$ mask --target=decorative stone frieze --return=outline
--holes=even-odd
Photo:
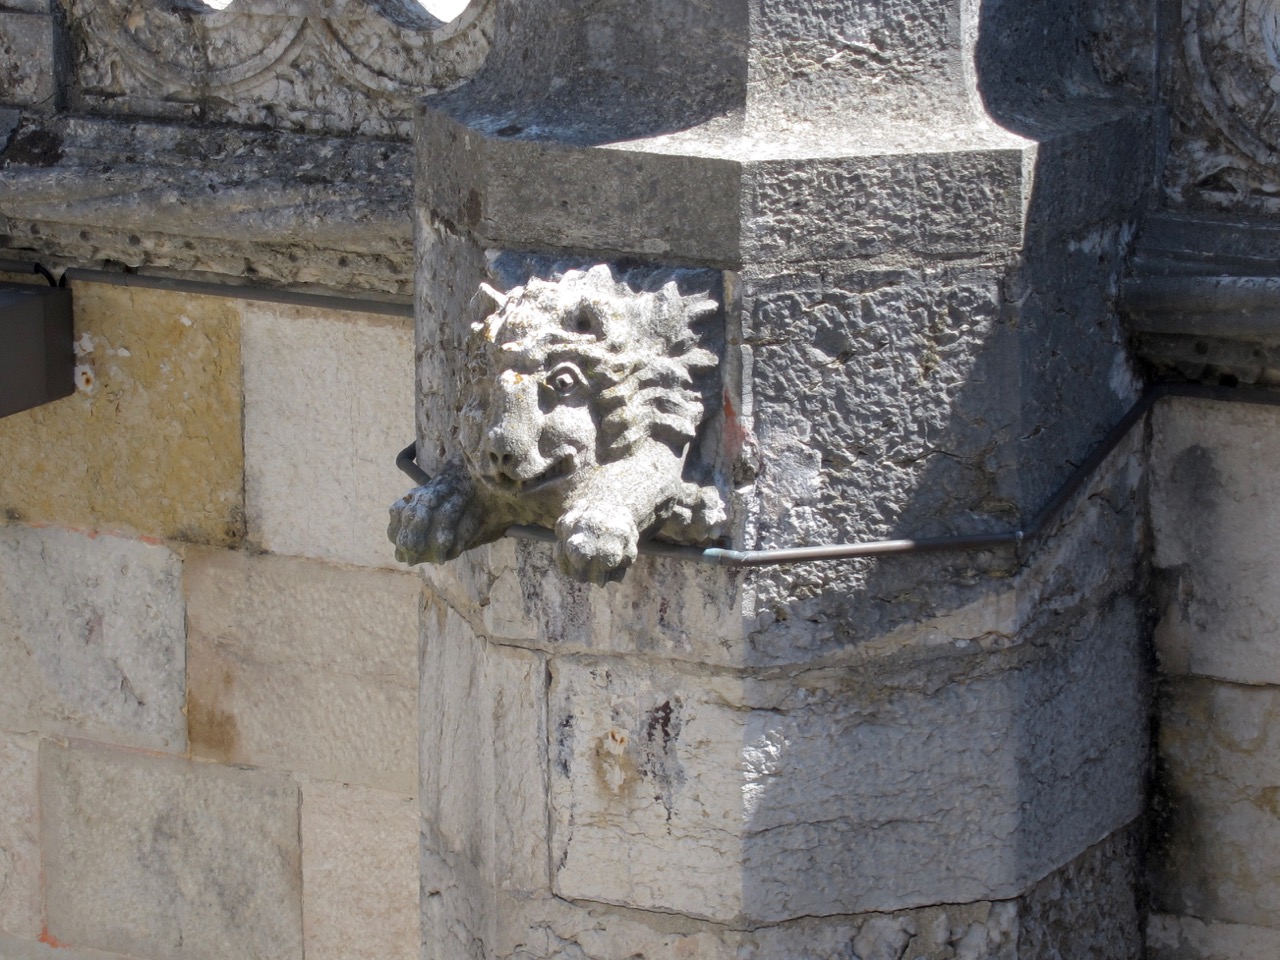
[[[1169,199],[1177,206],[1230,208],[1274,213],[1280,211],[1280,103],[1280,6],[1271,0],[1182,0],[1179,44],[1171,44],[1171,59],[1176,67],[1170,98],[1173,116],[1171,161],[1165,174]]]
[[[235,123],[299,131],[400,139],[408,136],[415,98],[456,84],[480,67],[488,48],[496,0],[474,0],[454,23],[442,24],[412,0],[240,0],[220,11],[198,2],[171,4],[150,0],[73,0],[66,11],[72,51],[71,97],[79,107],[101,113]]]

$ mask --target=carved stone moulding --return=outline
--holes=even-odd
[[[1280,0],[1182,0],[1182,89],[1174,98],[1173,151],[1167,180],[1171,200],[1280,212]]]
[[[1280,242],[1280,227],[1268,219],[1235,215],[1178,212],[1153,215],[1144,224],[1128,278],[1122,287],[1121,307],[1134,349],[1149,365],[1157,377],[1224,385],[1255,384],[1280,385],[1280,270],[1274,254]]]
[[[490,44],[496,0],[474,0],[454,22],[444,25],[411,0],[237,0],[221,11],[194,0],[70,0],[67,17],[72,40],[71,95],[76,106],[89,112],[217,121],[323,133],[408,138],[414,100],[466,79],[481,66]]]
[[[411,159],[403,145],[395,142],[136,121],[63,117],[43,119],[27,117],[10,130],[0,125],[0,223],[6,255],[239,277],[280,285],[306,285],[405,296],[411,292],[413,271]]]
[[[709,544],[725,532],[736,459],[743,455],[743,441],[727,423],[720,366],[725,344],[722,273],[714,270],[581,261],[509,253],[495,257],[478,295],[489,302],[491,312],[471,328],[460,387],[459,446],[438,475],[393,506],[389,534],[401,562],[446,562],[466,550],[497,539],[512,524],[534,524],[555,530],[557,563],[567,575],[598,584],[620,579],[637,555],[637,542],[647,534],[682,543]]]

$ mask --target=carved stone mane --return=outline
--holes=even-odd
[[[460,434],[463,449],[432,482],[415,490],[393,507],[389,532],[402,562],[443,562],[472,547],[496,539],[511,524],[539,524],[556,530],[558,563],[567,574],[596,584],[620,578],[635,557],[640,536],[653,533],[680,540],[705,541],[718,535],[725,518],[724,501],[714,484],[696,482],[697,470],[688,455],[717,408],[720,331],[719,276],[709,271],[596,265],[586,268],[544,264],[542,272],[504,292],[482,287],[498,308],[474,328],[469,344]]]

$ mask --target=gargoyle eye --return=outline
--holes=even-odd
[[[546,383],[555,393],[561,396],[569,396],[585,384],[585,379],[579,369],[571,363],[563,363],[556,366],[548,375]]]

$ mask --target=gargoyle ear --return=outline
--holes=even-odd
[[[498,290],[486,282],[479,283],[479,292],[491,300],[496,308],[501,309],[506,303],[509,298],[509,295]]]

